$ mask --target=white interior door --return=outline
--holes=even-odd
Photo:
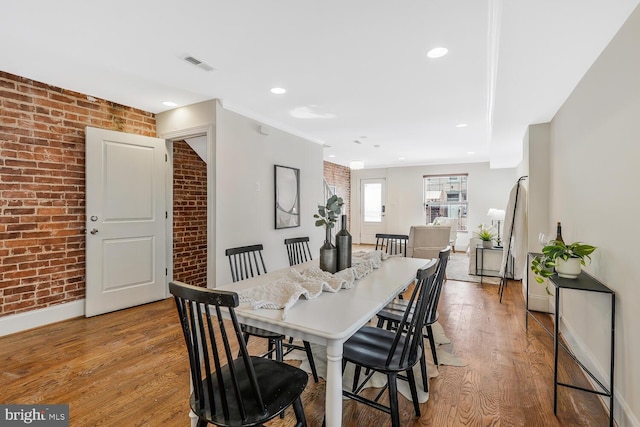
[[[385,187],[386,181],[383,179],[365,179],[361,180],[361,215],[360,242],[367,244],[375,244],[376,240],[375,235],[378,233],[386,233],[386,226],[385,215],[386,205]]]
[[[160,139],[86,127],[86,226],[87,230],[86,247],[86,294],[85,313],[87,317],[163,299],[167,296],[165,249],[166,239],[166,183],[167,153],[165,141]]]

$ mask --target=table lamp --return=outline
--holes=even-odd
[[[497,240],[496,238],[497,247],[501,247],[501,234],[500,236],[501,223],[505,218],[505,211],[503,210],[491,208],[488,212],[488,217],[492,220],[492,224],[497,221]]]

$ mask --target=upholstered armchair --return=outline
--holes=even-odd
[[[442,225],[451,227],[449,243],[452,249],[452,252],[455,252],[455,246],[457,238],[458,222],[458,218],[440,217],[436,217],[434,220],[433,225]]]
[[[420,226],[411,226],[409,236],[407,247],[407,257],[431,259],[432,258],[438,258],[440,251],[449,245],[451,230],[451,226],[435,225],[422,225]]]

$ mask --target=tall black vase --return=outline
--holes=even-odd
[[[337,272],[352,266],[352,237],[347,230],[347,215],[341,215],[341,230],[336,235],[337,259]]]
[[[331,239],[331,228],[326,227],[326,234],[325,241],[323,245],[320,249],[320,254],[319,265],[321,270],[326,271],[330,273],[335,273],[337,270],[337,248],[332,244]]]

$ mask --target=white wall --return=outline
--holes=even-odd
[[[525,182],[528,192],[528,251],[538,253],[543,249],[539,239],[539,234],[544,233],[555,237],[555,224],[550,224],[549,211],[549,194],[550,190],[549,177],[550,123],[530,125],[524,140],[524,163],[527,169],[525,174],[529,177]],[[535,276],[527,266],[526,280],[524,282],[523,292],[529,292],[529,309],[544,312],[553,312],[554,299],[549,297],[546,288],[546,284],[538,284],[535,280]],[[553,293],[553,287],[548,290]]]
[[[271,127],[270,135],[263,135],[257,131],[260,123],[218,106],[216,120],[216,154],[217,158],[216,179],[216,197],[217,209],[216,216],[217,244],[216,263],[216,285],[232,282],[227,258],[224,253],[226,248],[263,243],[267,270],[271,271],[289,266],[283,239],[291,237],[309,236],[311,250],[315,259],[318,255],[318,251],[324,240],[324,230],[315,226],[313,215],[317,210],[318,203],[323,203],[323,151],[322,146]],[[300,199],[301,227],[276,230],[274,224],[274,168],[276,164],[300,169]]]
[[[208,169],[210,218],[209,227],[210,234],[208,279],[210,287],[231,282],[231,276],[228,261],[224,253],[226,248],[262,243],[267,270],[272,271],[289,266],[283,239],[309,235],[312,253],[315,258],[324,238],[323,229],[315,227],[313,216],[319,203],[323,203],[323,153],[320,145],[271,127],[269,135],[260,134],[258,129],[261,123],[225,109],[221,105],[219,101],[212,100],[157,114],[157,135],[166,138],[173,138],[177,136],[198,135],[208,130]],[[300,199],[301,227],[276,230],[274,224],[274,168],[276,164],[300,169]]]
[[[640,143],[638,127],[640,116],[640,8],[637,8],[609,45],[587,73],[551,122],[550,179],[550,203],[549,222],[562,221],[564,241],[583,241],[597,246],[591,265],[585,268],[616,292],[615,415],[619,426],[639,426],[640,412],[640,317],[637,312],[640,299],[640,265],[634,245],[639,236],[637,214],[640,210],[640,199],[637,195],[640,181]],[[562,302],[563,325],[575,341],[576,348],[603,378],[608,378],[609,354],[609,299],[603,295],[567,291]]]
[[[469,233],[458,233],[455,251],[465,251],[472,233],[477,225],[490,223],[487,213],[490,208],[504,209],[508,201],[509,193],[519,177],[515,168],[501,169],[490,169],[489,163],[471,163],[467,164],[418,166],[377,169],[368,169],[353,171],[351,175],[352,185],[352,230],[359,230],[360,222],[360,180],[370,178],[386,178],[387,233],[408,234],[411,226],[425,224],[425,216],[423,194],[423,176],[427,175],[468,173],[468,184],[469,206],[468,215]],[[359,241],[359,233],[354,232],[354,241]]]

